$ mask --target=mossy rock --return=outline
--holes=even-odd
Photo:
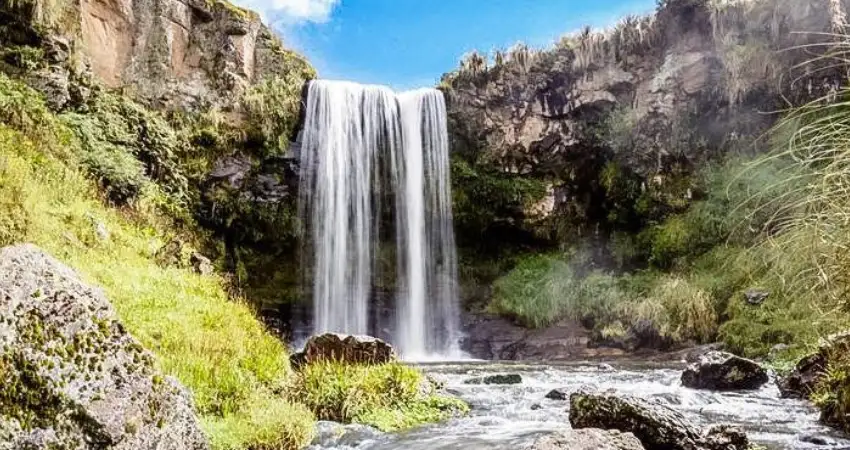
[[[174,450],[204,450],[209,447],[195,417],[191,400],[180,385],[158,372],[152,355],[127,333],[101,292],[83,283],[73,271],[32,245],[21,245],[0,250],[0,288],[4,293],[0,303],[0,371],[4,384],[0,396],[0,438],[18,448],[120,449],[151,448]]]

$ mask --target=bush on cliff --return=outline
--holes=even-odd
[[[33,242],[77,270],[84,279],[102,287],[131,333],[156,354],[163,371],[176,377],[192,391],[200,417],[216,449],[271,448],[298,448],[308,442],[313,429],[310,411],[279,396],[290,374],[284,346],[265,330],[246,305],[231,300],[220,277],[195,275],[191,270],[157,265],[156,253],[173,235],[159,224],[171,223],[158,215],[156,190],[143,190],[134,210],[105,208],[95,184],[89,180],[79,162],[86,151],[73,133],[44,107],[43,99],[29,88],[0,74],[0,238],[2,245],[23,242]]]
[[[399,363],[391,363],[379,365],[362,365],[331,362],[315,362],[305,367],[295,375],[291,388],[291,396],[308,407],[321,420],[329,420],[344,423],[359,423],[372,426],[383,431],[394,431],[406,429],[421,424],[440,421],[458,414],[465,414],[469,407],[460,400],[435,394],[431,382],[418,370]]]

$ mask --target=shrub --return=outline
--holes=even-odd
[[[564,318],[597,324],[601,327],[616,319],[620,304],[630,299],[630,294],[624,287],[623,279],[600,271],[593,271],[582,277],[577,274],[573,266],[583,266],[582,259],[575,255],[570,262],[562,255],[533,255],[521,258],[513,269],[494,283],[493,297],[488,307],[491,312],[510,318],[525,326],[536,328],[546,327]]]
[[[422,392],[432,390],[430,383],[420,371],[399,363],[390,363],[376,366],[344,364],[332,362],[317,362],[304,367],[295,377],[291,390],[291,396],[308,407],[321,420],[330,420],[345,423],[360,423],[373,426],[383,431],[393,431],[405,429],[421,424],[443,420],[453,415],[468,412],[468,406],[459,400]]]
[[[846,432],[850,430],[850,354],[849,349],[842,345],[832,349],[827,356],[827,367],[822,377],[817,383],[811,399],[821,411],[821,420],[830,425],[840,428]]]
[[[181,146],[188,146],[188,142],[182,141],[163,117],[122,96],[106,93],[101,93],[95,97],[88,114],[70,113],[61,116],[64,122],[74,131],[80,142],[83,162],[105,189],[111,200],[120,205],[135,200],[147,182],[156,181],[177,204],[187,202],[188,188],[186,178],[179,167],[177,158]]]
[[[544,327],[552,324],[563,317],[568,311],[577,309],[579,281],[573,271],[564,259],[553,255],[535,255],[520,260],[514,269],[494,283],[493,296],[489,309],[493,312],[513,319],[525,326],[536,328]]]
[[[475,167],[462,158],[456,156],[451,158],[452,187],[455,224],[461,232],[482,234],[496,224],[505,222],[518,225],[524,220],[524,212],[545,197],[548,188],[544,181],[530,177],[500,172],[486,164]]]
[[[271,154],[280,154],[288,148],[288,144],[296,128],[301,107],[302,88],[306,82],[315,77],[315,72],[302,60],[303,69],[299,70],[292,70],[284,74],[275,76],[253,86],[244,95],[241,102],[247,116],[249,125],[260,141]],[[299,58],[293,53],[287,57],[291,59]]]
[[[711,342],[717,334],[717,315],[710,295],[704,291],[695,287],[682,278],[668,276],[661,279],[648,296],[631,308],[633,324],[639,321],[646,321],[653,324],[661,336],[669,338],[677,342],[695,341],[700,343]]]

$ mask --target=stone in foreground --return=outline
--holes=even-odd
[[[768,373],[761,365],[751,360],[739,357],[729,353],[717,351],[711,351],[702,355],[683,372],[681,379],[683,386],[695,389],[702,389],[723,391],[736,390],[747,390],[758,389],[769,381]]]
[[[479,385],[481,384],[486,385],[505,385],[522,384],[522,377],[518,374],[496,374],[498,375],[493,375],[468,379],[464,381],[464,384]]]
[[[589,429],[579,429],[540,438],[524,448],[524,450],[643,450],[644,448],[636,437],[630,433],[623,433],[611,430]]]
[[[0,450],[90,449],[107,450],[207,450],[208,445],[195,416],[189,396],[174,380],[163,376],[155,368],[153,358],[124,328],[102,292],[83,283],[73,271],[31,244],[0,249],[0,377],[4,381],[0,393]]]
[[[577,392],[570,396],[570,423],[575,429],[596,428],[634,434],[647,450],[744,450],[750,448],[746,435],[735,427],[725,426],[713,427],[702,433],[680,413],[663,405],[647,401],[636,397]]]
[[[297,369],[305,365],[321,361],[331,361],[349,364],[382,364],[391,362],[396,360],[396,355],[392,346],[381,339],[369,336],[359,336],[330,333],[314,336],[309,339],[303,351],[291,355],[290,360],[293,367]]]

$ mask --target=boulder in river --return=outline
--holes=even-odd
[[[736,428],[728,426],[713,427],[702,433],[682,415],[669,407],[635,397],[578,392],[570,396],[570,423],[575,429],[596,428],[634,434],[647,450],[746,450],[749,446],[746,435]]]
[[[561,401],[565,401],[569,399],[569,393],[564,389],[554,389],[546,394],[545,398],[552,400]]]
[[[101,291],[87,285],[69,268],[32,245],[21,245],[0,249],[0,377],[4,381],[0,390],[0,448],[37,450],[58,448],[115,450],[136,449],[177,450],[205,450],[209,448],[194,412],[190,396],[175,380],[164,376],[156,368],[153,357],[125,329]]]
[[[588,429],[578,429],[539,438],[529,445],[522,449],[527,450],[643,450],[644,448],[639,440],[631,433],[624,433],[614,430]]]
[[[369,336],[360,336],[329,333],[313,336],[309,339],[303,351],[291,355],[290,359],[292,366],[296,369],[310,363],[321,361],[333,361],[351,364],[383,364],[397,360],[393,346],[380,339]]]
[[[754,361],[736,356],[727,352],[711,351],[702,355],[683,372],[681,379],[683,386],[696,389],[721,390],[737,390],[758,389],[769,381],[768,374],[762,366]]]
[[[496,385],[505,385],[522,384],[522,377],[518,374],[496,374],[498,375],[493,375],[471,378],[464,381],[464,384],[473,384]]]

